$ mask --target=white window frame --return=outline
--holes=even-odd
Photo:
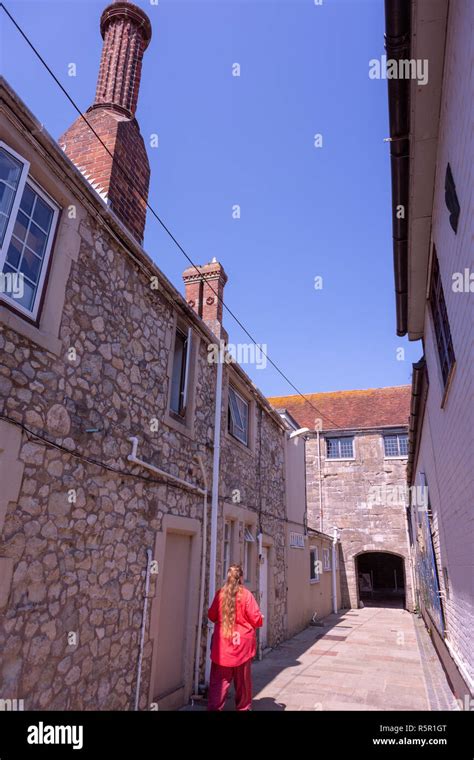
[[[331,562],[330,549],[325,547],[324,549],[323,547],[323,571],[330,571],[331,569]]]
[[[356,441],[354,435],[344,435],[340,436],[326,436],[326,450],[325,455],[326,461],[330,462],[345,461],[354,461],[356,458]],[[328,457],[328,440],[339,440],[342,438],[352,438],[352,457]],[[340,451],[340,445],[339,448]]]
[[[407,459],[409,454],[400,454],[400,443],[399,438],[404,435],[407,439],[407,448],[408,446],[408,434],[401,432],[396,432],[394,433],[386,433],[382,435],[384,452],[384,459]],[[397,437],[397,445],[399,453],[396,455],[387,455],[385,452],[385,439],[391,437]]]
[[[51,197],[29,175],[30,163],[1,140],[0,146],[23,164],[23,168],[10,214],[10,218],[6,230],[3,243],[0,249],[0,273],[2,272],[17,216],[24,190],[27,184],[50,206],[53,212],[53,217],[42,262],[41,274],[37,286],[32,310],[26,309],[13,298],[0,291],[0,299],[21,314],[36,322],[43,294],[53,242],[55,235],[60,208]]]
[[[238,392],[234,385],[229,382],[228,391],[228,404],[231,420],[234,421],[234,417],[230,397],[231,390],[235,395],[239,399],[246,405],[247,411],[247,419],[246,436],[246,440],[244,440],[237,435],[236,433],[229,429],[228,431],[231,436],[240,443],[245,446],[249,448],[249,443],[250,413],[251,405],[249,400],[245,398],[242,394]]]
[[[14,158],[23,166],[13,203],[5,233],[3,243],[0,247],[0,260],[2,267],[10,241],[16,219],[24,188],[30,167],[30,163],[3,141],[0,140],[0,148],[2,148]]]
[[[310,547],[310,564],[311,562],[311,555],[314,554],[313,566],[313,570],[315,574],[314,578],[311,577],[311,565],[310,568],[310,583],[320,583],[319,560],[319,552],[318,547]]]
[[[183,404],[184,414],[186,413],[188,400],[188,389],[190,370],[191,353],[192,339],[192,328],[188,326],[187,337],[186,349],[185,364],[185,371],[183,387]]]
[[[187,333],[178,324],[175,329],[175,334],[173,348],[173,359],[171,367],[170,393],[169,410],[175,417],[184,421],[186,416],[188,400],[188,390],[190,369],[192,338],[192,328],[188,326]],[[174,368],[174,358],[176,343],[176,339],[179,332],[184,338],[184,375],[182,379],[182,388],[179,392],[180,400],[180,412],[173,409],[171,405],[172,401],[172,383]],[[181,377],[180,379],[180,389],[181,387]]]

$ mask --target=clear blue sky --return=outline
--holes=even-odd
[[[411,363],[421,356],[421,345],[396,337],[391,232],[389,146],[382,141],[388,134],[387,82],[368,79],[369,60],[383,55],[384,15],[382,0],[326,0],[318,7],[313,0],[189,0],[159,0],[159,6],[136,0],[150,15],[154,35],[145,56],[137,117],[146,143],[153,132],[159,135],[159,147],[149,151],[152,174],[150,202],[197,264],[218,257],[229,275],[225,299],[260,344],[266,344],[271,357],[303,392],[364,388],[410,383]],[[6,4],[83,111],[93,102],[101,48],[99,17],[106,3],[93,0],[6,0]],[[58,137],[77,115],[6,18],[1,19],[1,66],[8,81],[54,137]],[[181,273],[188,263],[149,215],[144,248],[176,286],[182,290]],[[244,367],[266,395],[286,395],[294,392],[269,364],[266,369]],[[228,314],[224,322],[232,343],[249,341]],[[241,220],[232,219],[232,205],[241,205]],[[314,148],[314,133],[323,135],[323,148]],[[76,63],[77,77],[67,76],[69,63]],[[232,77],[233,63],[241,64],[241,77]],[[396,350],[405,347],[405,361],[397,361]],[[316,291],[313,279],[323,277],[323,288]]]

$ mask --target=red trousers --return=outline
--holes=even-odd
[[[211,668],[208,699],[208,711],[222,711],[224,708],[226,697],[232,681],[234,681],[235,687],[235,699],[237,711],[247,711],[251,709],[252,691],[251,668],[251,659],[236,667],[225,667],[212,662]]]

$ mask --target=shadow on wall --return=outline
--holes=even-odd
[[[350,600],[349,589],[347,577],[347,573],[346,564],[341,545],[338,548],[339,553],[338,557],[339,563],[340,583],[341,603],[341,609],[351,609]]]

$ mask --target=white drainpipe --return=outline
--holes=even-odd
[[[320,437],[320,432],[318,428],[317,433],[317,449],[318,471],[318,477],[319,495],[320,517],[320,532],[324,532],[323,529],[323,515],[322,492],[322,487],[321,464]]]
[[[147,614],[148,599],[150,582],[150,569],[152,557],[152,553],[151,549],[147,549],[146,553],[147,555],[147,562],[144,599],[142,621],[141,626],[140,639],[139,656],[137,670],[137,683],[136,688],[134,710],[138,712],[139,706],[140,688],[144,643]]]
[[[263,533],[260,531],[257,536],[258,556],[258,602],[259,608],[261,603],[262,571],[263,549]],[[258,643],[257,648],[257,658],[260,662],[263,658],[262,639],[261,627],[257,629],[257,639]],[[268,571],[267,567],[265,571]]]
[[[337,583],[336,560],[336,556],[338,536],[338,531],[337,527],[334,527],[333,539],[332,546],[332,580],[333,602],[333,611],[336,615],[338,611],[337,598]]]
[[[209,578],[209,606],[211,606],[216,590],[217,541],[218,500],[219,486],[220,454],[221,422],[222,390],[223,372],[224,352],[222,343],[220,341],[219,350],[219,358],[217,366],[215,404],[214,437],[211,512],[210,549]],[[206,649],[205,682],[209,684],[210,670],[211,666],[210,657],[211,638],[212,624],[208,622]]]
[[[194,681],[195,685],[194,690],[196,697],[199,693],[199,673],[200,655],[202,635],[202,621],[204,605],[205,582],[206,570],[207,548],[207,501],[208,487],[206,474],[201,455],[196,455],[201,469],[204,484],[203,521],[202,546],[201,579],[200,582],[200,597],[199,602],[198,625],[196,640],[195,663]]]

